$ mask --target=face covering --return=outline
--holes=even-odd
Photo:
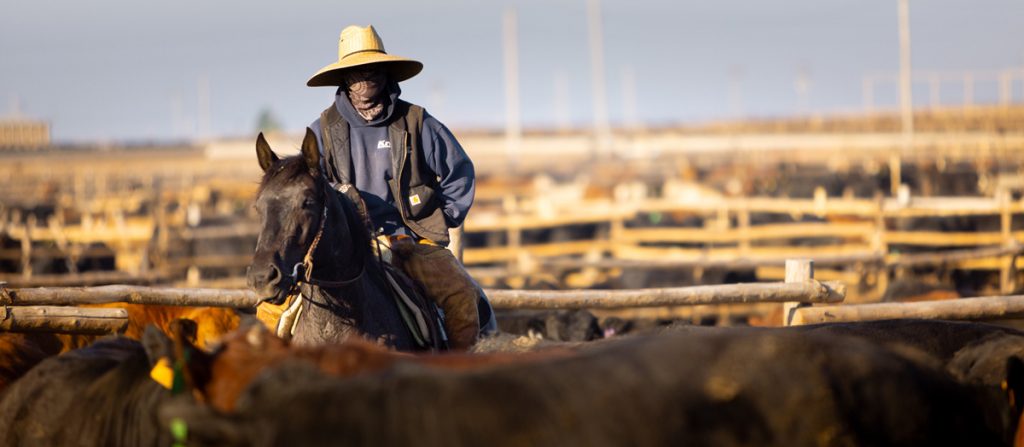
[[[368,122],[378,118],[383,112],[387,98],[386,87],[387,78],[383,70],[372,68],[358,70],[349,70],[344,76],[348,98],[356,111]]]

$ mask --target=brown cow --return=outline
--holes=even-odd
[[[196,343],[203,349],[212,349],[220,340],[222,336],[238,328],[240,321],[238,313],[232,308],[152,305],[121,303],[108,303],[106,304],[87,305],[82,307],[113,308],[124,308],[128,313],[128,326],[122,335],[140,341],[147,326],[154,325],[166,334],[171,334],[171,324],[178,319],[187,319],[197,323]],[[59,335],[64,347],[61,352],[79,348],[89,345],[101,336]]]
[[[347,377],[386,370],[400,363],[409,363],[447,370],[481,369],[491,366],[540,360],[571,355],[570,349],[553,349],[523,354],[502,353],[484,354],[451,353],[435,354],[417,354],[401,353],[363,339],[353,337],[339,344],[310,347],[290,346],[288,342],[271,334],[261,325],[253,325],[245,330],[239,330],[224,337],[223,342],[213,353],[207,353],[191,344],[189,328],[175,329],[163,332],[177,334],[171,347],[170,341],[153,331],[147,333],[145,342],[149,345],[164,344],[162,351],[169,357],[178,357],[188,350],[187,380],[210,405],[224,412],[233,410],[237,398],[254,378],[264,371],[287,363],[306,362],[325,374],[336,377]],[[188,325],[179,321],[176,325]]]

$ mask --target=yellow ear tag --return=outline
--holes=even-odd
[[[172,388],[174,371],[169,364],[169,360],[165,357],[161,357],[150,372],[150,377],[156,382],[168,389]]]
[[[414,194],[409,197],[410,204],[413,206],[419,205],[421,204],[421,200],[418,194]]]

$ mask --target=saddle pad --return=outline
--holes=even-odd
[[[384,264],[385,276],[394,292],[396,302],[405,323],[412,333],[418,344],[424,348],[434,344],[431,330],[426,321],[430,321],[424,314],[423,310],[416,304],[412,297],[415,292],[414,286],[407,282],[395,268],[389,264]]]

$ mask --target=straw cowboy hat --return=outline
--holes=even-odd
[[[320,86],[337,86],[342,85],[341,73],[346,69],[374,64],[378,64],[390,73],[392,81],[399,82],[410,78],[422,71],[422,63],[411,59],[387,54],[384,49],[383,43],[380,37],[371,25],[366,27],[350,26],[342,30],[339,39],[338,61],[322,68],[307,81],[307,86],[313,87]]]

